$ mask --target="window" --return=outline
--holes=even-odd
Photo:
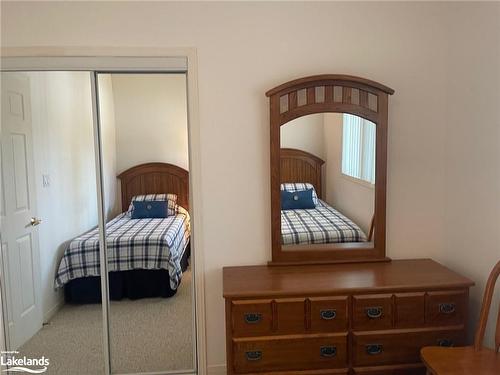
[[[376,129],[376,124],[357,116],[349,114],[343,114],[343,132],[342,155],[342,173],[348,176],[373,184],[375,183],[375,151]]]

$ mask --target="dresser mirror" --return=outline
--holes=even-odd
[[[272,264],[368,261],[385,261],[385,221],[388,95],[393,94],[394,90],[375,82],[357,77],[338,75],[322,75],[303,78],[286,83],[267,92],[270,102],[271,148],[271,184]]]

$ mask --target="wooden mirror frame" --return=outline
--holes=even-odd
[[[271,193],[272,261],[268,264],[301,264],[382,261],[391,260],[385,256],[386,238],[386,199],[387,153],[388,96],[393,94],[394,90],[377,82],[353,76],[328,74],[305,77],[287,82],[266,92],[266,96],[270,98],[270,141]],[[280,170],[281,158],[280,153],[281,145],[280,132],[281,126],[296,118],[312,114],[329,112],[348,113],[359,116],[375,123],[377,127],[376,136],[376,166],[374,227],[373,242],[294,245],[281,245],[281,206],[280,189],[281,175]],[[299,103],[299,91],[302,95],[302,103]],[[285,109],[280,108],[282,102],[287,105]],[[323,92],[323,101],[317,94]],[[352,93],[357,91],[357,100]],[[286,246],[289,250],[283,251]]]

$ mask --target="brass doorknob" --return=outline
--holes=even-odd
[[[32,217],[30,220],[30,225],[32,226],[36,226],[40,224],[41,224],[42,220],[35,217]]]

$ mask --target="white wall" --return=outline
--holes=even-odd
[[[112,74],[116,131],[116,166],[118,173],[138,164],[149,162],[167,162],[189,170],[188,153],[187,110],[186,76],[182,74],[150,74],[144,75],[126,74]]]
[[[42,305],[45,322],[56,311],[62,302],[62,290],[54,291],[54,280],[59,261],[69,241],[97,225],[97,206],[91,97],[89,73],[76,72],[46,72],[42,73],[30,73],[33,133],[33,143],[35,159],[35,174],[37,209],[37,214],[43,221],[39,228],[39,241],[42,290]],[[42,175],[47,175],[49,179],[49,186],[43,186]]]
[[[476,7],[471,4],[451,9],[450,15],[455,21],[450,27],[451,38],[448,48],[447,89],[446,104],[447,120],[445,124],[446,150],[444,212],[444,250],[435,255],[436,259],[474,280],[476,285],[471,296],[471,321],[477,322],[484,287],[489,273],[500,257],[499,235],[500,221],[500,35],[500,2],[494,7]],[[490,314],[486,337],[488,345],[493,346],[496,317],[500,303],[500,282],[498,282]]]
[[[111,75],[107,74],[101,74],[98,79],[101,135],[103,158],[102,162],[103,168],[103,186],[105,201],[104,208],[107,222],[120,212],[121,204],[119,192],[119,185],[117,177],[117,155],[116,134],[115,113],[114,104],[113,85]]]
[[[325,143],[326,143],[323,130],[323,114],[313,114],[295,119],[280,127],[281,148],[293,148],[309,152],[322,159],[325,159]]]
[[[196,47],[199,67],[199,103],[202,148],[193,152],[201,154],[202,166],[203,222],[208,348],[208,361],[211,366],[223,365],[225,359],[224,312],[221,271],[223,265],[264,264],[270,259],[269,112],[265,91],[292,78],[321,73],[344,73],[367,77],[393,87],[396,91],[389,104],[387,235],[387,256],[394,258],[432,257],[474,279],[478,285],[472,289],[472,318],[476,313],[484,282],[493,264],[499,257],[500,201],[498,195],[500,138],[498,134],[500,4],[496,3],[265,3],[101,3],[2,3],[2,46],[11,46]],[[487,343],[493,344],[491,324]],[[235,220],[235,208],[244,213]],[[463,212],[465,204],[474,208]]]
[[[368,236],[371,223],[374,212],[374,205],[375,201],[374,192],[374,186],[367,183],[361,182],[342,174],[342,134],[343,115],[336,113],[328,113],[324,115],[324,138],[328,145],[325,149],[326,156],[325,171],[326,201],[359,225],[364,232]]]

